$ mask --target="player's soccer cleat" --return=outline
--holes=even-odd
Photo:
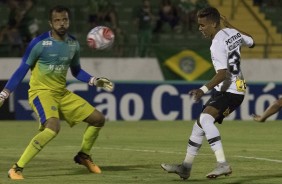
[[[10,170],[8,172],[8,177],[13,180],[19,180],[24,179],[23,175],[22,174],[23,168],[20,167],[16,164],[14,164]]]
[[[90,172],[94,173],[99,174],[101,173],[101,169],[97,165],[93,163],[92,158],[91,159],[90,155],[84,154],[86,153],[79,152],[74,158],[75,163],[77,163],[81,165],[84,165],[89,171]]]
[[[190,176],[190,174],[191,168],[186,168],[188,167],[183,166],[183,164],[167,164],[163,163],[162,165],[161,163],[161,167],[166,171],[169,173],[175,173],[181,177],[179,178],[182,178],[184,180],[188,179]]]
[[[227,162],[223,163],[218,163],[215,169],[211,172],[206,175],[207,178],[216,178],[223,175],[228,176],[232,173],[232,170],[230,166]]]

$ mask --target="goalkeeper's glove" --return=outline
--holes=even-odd
[[[93,86],[94,85],[98,87],[100,87],[106,91],[110,92],[113,91],[114,87],[114,84],[108,79],[104,77],[98,77],[100,78],[92,77],[89,82],[89,85]]]
[[[0,94],[0,107],[3,105],[5,100],[9,97],[9,93],[7,91],[3,90]]]

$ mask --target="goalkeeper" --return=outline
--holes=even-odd
[[[71,127],[83,121],[87,123],[87,127],[84,133],[80,150],[74,158],[75,162],[85,166],[91,173],[101,173],[100,168],[94,164],[90,156],[91,149],[95,142],[101,129],[106,121],[104,115],[82,98],[66,89],[66,77],[68,69],[70,68],[72,75],[79,80],[87,83],[92,86],[100,87],[107,91],[113,91],[113,83],[105,78],[97,78],[90,75],[80,68],[79,51],[80,49],[78,41],[72,36],[68,34],[70,11],[68,8],[61,6],[56,6],[49,11],[49,23],[51,30],[33,39],[29,45],[22,59],[21,64],[12,76],[0,94],[0,107],[23,79],[30,68],[31,74],[29,83],[30,87],[28,91],[29,99],[29,103],[39,119],[40,123],[40,132],[34,136],[24,151],[20,158],[12,167],[8,172],[8,176],[12,179],[24,179],[22,174],[23,168],[60,132],[60,119],[64,119]]]

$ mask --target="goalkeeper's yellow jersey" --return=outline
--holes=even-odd
[[[50,32],[46,32],[32,41],[27,50],[22,60],[31,67],[31,76],[29,84],[30,86],[29,92],[33,93],[38,90],[48,90],[56,92],[61,92],[65,91],[66,85],[66,78],[67,72],[70,66],[75,66],[80,64],[79,57],[79,51],[80,47],[78,42],[73,36],[67,35],[64,41],[59,41],[52,38]]]

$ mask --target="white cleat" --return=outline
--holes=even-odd
[[[166,171],[169,173],[174,173],[180,176],[181,179],[185,180],[189,178],[190,176],[190,174],[191,168],[187,168],[185,167],[181,164],[167,164],[163,163],[162,165],[161,163],[161,167]]]
[[[232,170],[230,166],[227,162],[223,163],[218,163],[215,169],[211,172],[206,175],[206,177],[211,179],[216,178],[223,175],[228,176],[232,173]]]

